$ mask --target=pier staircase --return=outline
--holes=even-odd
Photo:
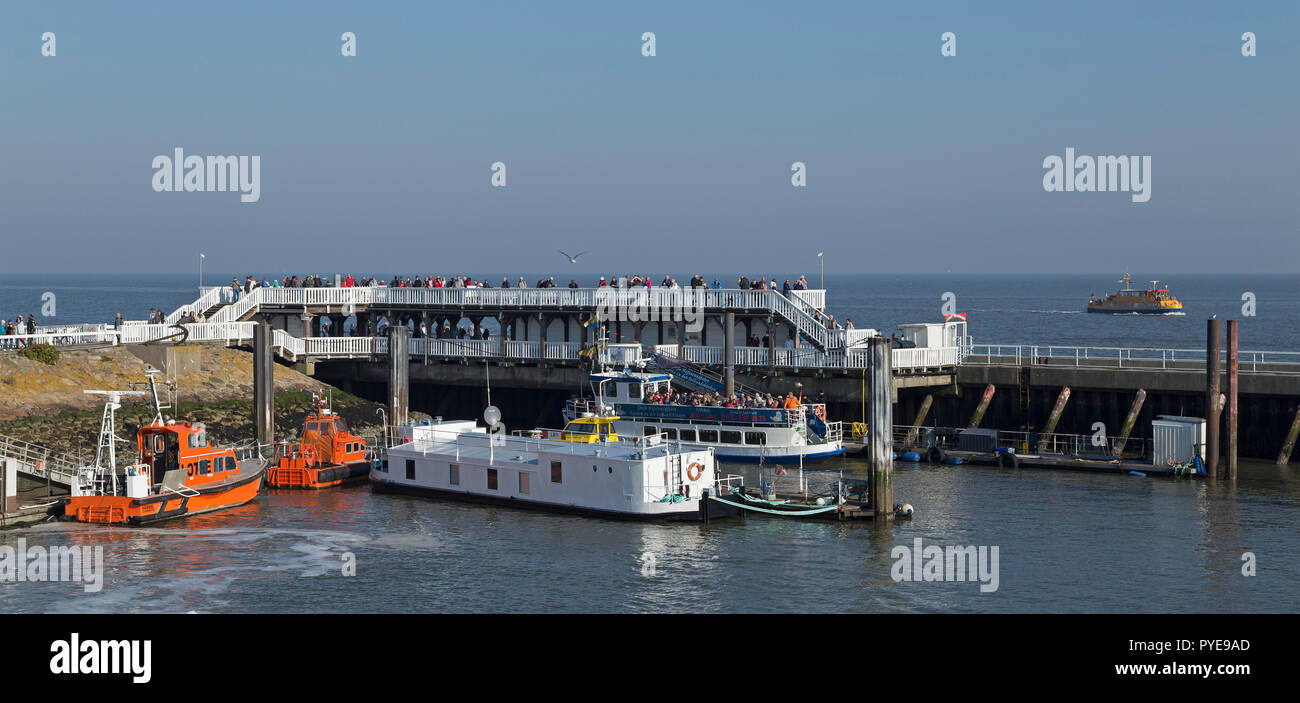
[[[38,479],[69,486],[73,485],[78,469],[85,465],[79,456],[53,450],[39,445],[14,438],[0,435],[0,459],[11,460],[15,462],[18,472]]]

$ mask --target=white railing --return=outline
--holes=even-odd
[[[1176,370],[1204,370],[1207,358],[1205,349],[1177,349],[1032,345],[970,344],[964,363],[983,365],[1004,365],[1069,366],[1083,368],[1122,368]],[[1239,371],[1251,373],[1262,372],[1287,374],[1300,372],[1300,352],[1262,351],[1239,351]],[[1226,351],[1221,354],[1222,367],[1226,370]]]
[[[182,306],[168,315],[165,319],[167,324],[176,324],[188,312],[192,312],[196,317],[223,300],[223,290],[230,290],[214,287],[203,289],[199,298],[191,304]]]

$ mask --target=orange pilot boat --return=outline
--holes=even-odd
[[[117,467],[115,443],[126,441],[114,435],[114,418],[123,396],[146,394],[141,391],[84,391],[107,396],[94,466],[80,469],[72,487],[72,496],[64,500],[64,519],[93,523],[140,525],[242,505],[256,497],[260,490],[267,462],[259,457],[238,458],[233,450],[209,446],[206,429],[202,423],[174,421],[164,416],[152,370],[148,376],[155,412],[154,420],[137,431],[135,461],[124,468]]]
[[[323,404],[320,395],[314,395],[317,410],[306,417],[301,438],[297,443],[281,442],[275,445],[274,462],[267,471],[267,485],[275,487],[317,489],[341,485],[350,482],[367,480],[373,464],[364,441],[349,431],[346,421]]]

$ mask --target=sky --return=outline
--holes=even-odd
[[[930,272],[1300,272],[1300,2],[608,2],[76,2],[5,0],[0,18],[0,272],[191,271],[200,251],[213,271],[403,271],[449,275],[471,271],[541,271],[568,265],[557,251],[577,252],[586,271],[814,270],[822,250],[827,273]],[[1151,156],[1151,200],[1135,204],[1128,193],[1046,192],[1043,161],[1069,147],[1079,154]],[[155,192],[153,160],[178,148],[188,155],[258,155],[260,199],[247,204],[234,192]],[[806,186],[791,185],[793,162],[806,165]],[[342,56],[343,32],[355,33],[356,56]],[[945,31],[956,36],[956,56],[940,55]],[[505,163],[506,187],[491,185],[495,162]],[[1256,35],[1256,56],[1242,56],[1244,32]],[[55,56],[42,56],[43,33],[55,33]],[[655,34],[655,56],[642,55],[644,32]]]

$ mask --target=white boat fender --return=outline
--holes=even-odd
[[[894,507],[894,512],[896,516],[910,517],[913,515],[914,507],[907,503],[897,503]]]

